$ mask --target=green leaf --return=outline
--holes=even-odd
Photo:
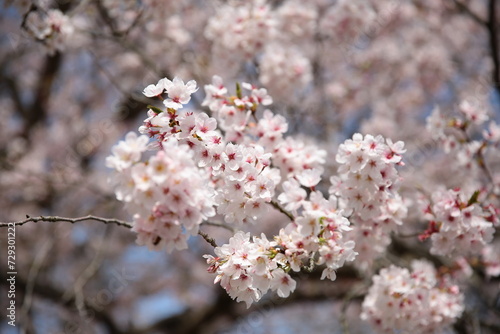
[[[475,191],[469,200],[467,204],[467,206],[470,206],[476,203],[478,203],[478,198],[480,191],[478,190],[476,191]]]
[[[152,110],[157,114],[159,114],[163,112],[164,111],[159,108],[151,105],[148,105],[147,108]]]
[[[240,84],[237,81],[236,83],[236,94],[239,99],[243,98],[242,97],[242,92]]]

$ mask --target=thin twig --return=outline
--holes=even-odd
[[[295,219],[295,218],[291,213],[287,211],[283,208],[275,201],[271,201],[270,204],[279,211],[284,214],[292,221],[296,220]]]
[[[124,96],[129,97],[133,100],[140,103],[146,104],[150,104],[151,100],[143,97],[142,94],[138,94],[132,93],[125,89],[121,86],[116,78],[109,72],[105,66],[100,63],[99,58],[92,50],[87,51],[91,56],[93,58],[94,62],[101,71],[102,73],[119,92]]]
[[[37,251],[35,258],[30,268],[28,275],[24,299],[22,306],[21,313],[21,319],[28,319],[29,313],[31,307],[33,296],[33,291],[35,284],[36,279],[40,270],[44,263],[47,255],[49,251],[53,245],[53,239],[49,238]]]
[[[84,217],[73,218],[54,216],[47,216],[31,217],[27,216],[27,219],[22,221],[12,222],[0,222],[0,227],[11,227],[12,225],[16,226],[20,226],[30,222],[36,223],[41,221],[50,222],[68,222],[73,224],[78,222],[92,220],[101,222],[107,224],[114,224],[126,227],[130,229],[133,227],[133,223],[128,222],[116,219],[110,219],[89,215]],[[198,234],[203,237],[206,241],[214,247],[218,247],[213,238],[209,237],[205,232],[199,231]],[[228,229],[229,227],[221,225],[214,223],[204,222],[208,225],[212,225],[222,227]]]
[[[201,237],[202,236],[205,241],[206,241],[215,248],[216,247],[218,247],[214,239],[208,236],[209,235],[205,233],[200,230],[199,229],[198,233]]]
[[[145,11],[144,12],[144,7],[141,7],[135,17],[134,20],[131,24],[123,33],[124,36],[127,36],[130,32],[131,30],[137,26]]]
[[[98,248],[94,257],[90,264],[88,265],[78,277],[73,287],[73,291],[69,290],[63,295],[62,300],[69,300],[74,297],[75,305],[81,317],[85,319],[85,300],[83,292],[84,287],[90,279],[96,274],[100,267],[103,259],[104,251],[106,245],[105,242],[108,238],[109,234],[111,230],[107,228],[101,239]]]
[[[90,310],[89,314],[91,314],[92,318],[88,317],[84,320],[89,321],[91,320],[104,326],[106,333],[121,334],[126,334],[115,322],[115,320],[109,312],[110,310],[96,304],[95,300],[89,299],[85,301],[85,307]],[[62,307],[65,311],[74,312],[73,308],[68,307],[68,305],[72,304],[73,300],[69,301],[69,303],[64,302],[61,297],[64,293],[59,288],[61,287],[49,281],[45,281],[35,280],[33,290],[34,295],[54,302]],[[26,293],[27,282],[20,271],[16,277],[16,292],[18,288],[20,292]],[[7,279],[6,270],[0,270],[0,281],[3,282]],[[78,324],[86,324],[82,322],[81,322]],[[80,332],[82,329],[80,326]]]
[[[235,228],[232,227],[228,225],[222,223],[207,221],[205,221],[200,224],[203,225],[214,226],[223,228],[233,233],[237,232],[236,231]]]
[[[98,221],[107,224],[115,224],[121,226],[127,227],[129,229],[133,227],[132,223],[116,219],[105,218],[89,215],[82,217],[73,218],[54,216],[45,216],[31,217],[27,215],[27,219],[21,221],[11,222],[0,222],[0,227],[9,227],[13,224],[16,226],[20,226],[25,224],[31,222],[37,223],[42,221],[47,222],[68,222],[73,224],[78,222],[85,221]]]
[[[485,146],[484,145],[478,150],[477,154],[477,158],[476,160],[480,168],[481,168],[491,184],[493,185],[494,184],[494,180],[493,176],[488,167],[486,164],[485,158],[483,152],[483,148],[487,146]]]
[[[365,295],[367,287],[363,284],[362,284],[355,287],[354,287],[347,293],[343,299],[342,304],[340,318],[340,320],[342,328],[342,333],[345,334],[349,334],[349,326],[347,318],[347,310],[352,300],[361,297]]]
[[[487,146],[487,142],[483,140],[483,143],[476,153],[476,159],[475,159],[478,165],[483,171],[491,184],[493,185],[494,183],[494,179],[486,164],[485,158],[483,152],[483,151]],[[472,143],[472,139],[468,134],[466,130],[466,128],[461,129],[467,143]]]

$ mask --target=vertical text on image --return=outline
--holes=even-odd
[[[7,318],[9,319],[8,324],[15,327],[16,312],[15,301],[16,282],[16,278],[15,253],[15,223],[8,223],[7,244],[7,279],[8,287],[7,296],[9,300],[7,310]]]

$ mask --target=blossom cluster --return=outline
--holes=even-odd
[[[429,203],[425,209],[425,216],[429,221],[429,229],[421,235],[421,240],[430,237],[432,244],[430,252],[437,255],[454,256],[479,255],[485,246],[493,240],[493,235],[495,231],[493,224],[498,218],[495,213],[490,210],[485,210],[476,202],[478,193],[465,197],[463,193],[460,189],[455,189],[444,191],[437,191],[432,194],[432,205]]]
[[[295,175],[293,169],[286,168],[288,179],[282,183],[283,190],[278,197],[278,201],[285,209],[290,211],[293,221],[279,231],[272,242],[268,242],[264,235],[260,238],[254,237],[252,242],[246,234],[243,244],[238,236],[239,244],[232,240],[221,248],[216,248],[216,259],[208,255],[209,271],[218,273],[215,282],[220,282],[222,287],[227,290],[229,295],[239,301],[245,301],[248,307],[252,302],[259,300],[269,289],[278,291],[279,297],[286,297],[295,287],[295,281],[288,275],[289,271],[298,272],[311,265],[325,265],[321,279],[328,278],[335,281],[335,270],[343,266],[346,261],[353,261],[356,255],[353,242],[342,236],[350,229],[350,223],[336,208],[336,197],[331,201],[324,198],[320,191],[315,191],[310,194],[309,199],[306,191],[302,186],[313,187],[319,182],[320,174],[316,176],[318,169],[301,169],[307,160],[298,164],[297,169],[302,172]],[[267,121],[258,124],[280,124],[279,117],[268,114]],[[244,245],[243,255],[232,248],[232,244]],[[242,256],[247,260],[242,268],[242,264],[238,259],[235,266],[233,259]],[[235,267],[245,270],[234,273]],[[247,256],[251,249],[254,256]],[[308,172],[312,172],[312,177],[307,176]],[[272,131],[266,132],[272,135]]]
[[[448,158],[453,159],[454,165],[454,170],[464,169],[468,171],[469,175],[460,185],[460,187],[446,190],[438,189],[433,191],[432,196],[423,202],[423,208],[424,218],[429,221],[429,228],[419,237],[423,239],[430,238],[432,242],[431,253],[440,255],[455,256],[465,256],[485,254],[486,247],[493,239],[494,227],[499,224],[499,209],[494,196],[500,194],[500,183],[495,174],[490,171],[489,166],[490,158],[493,163],[500,143],[500,127],[492,120],[486,128],[486,122],[490,119],[487,109],[477,100],[464,100],[460,104],[454,114],[445,114],[437,106],[427,120],[427,129],[431,134],[433,138],[444,150]],[[481,185],[471,175],[477,175],[488,180],[487,184]]]
[[[310,59],[303,53],[306,49],[298,47],[290,47],[292,43],[298,45],[311,39],[315,32],[318,13],[316,7],[296,0],[288,1],[281,6],[275,8],[266,1],[260,0],[252,0],[236,5],[229,3],[219,6],[214,16],[209,20],[204,32],[205,36],[212,41],[212,52],[215,60],[222,63],[225,69],[235,67],[237,58],[256,59],[259,64],[259,79],[261,83],[269,87],[274,96],[282,100],[289,99],[291,91],[298,91],[304,88],[312,79],[312,68]],[[255,57],[262,53],[262,57]]]
[[[329,34],[339,43],[351,43],[362,34],[375,19],[376,18],[376,14],[369,3],[365,1],[339,0],[334,7],[329,8],[321,22],[321,30]]]
[[[407,209],[403,200],[396,191],[399,178],[396,166],[402,164],[402,155],[405,151],[403,142],[393,143],[390,139],[386,140],[381,136],[354,134],[353,138],[340,145],[335,159],[340,164],[339,175],[331,178],[332,185],[329,192],[339,198],[340,208],[344,210],[354,225],[351,236],[356,243],[356,251],[360,254],[358,263],[362,268],[370,265],[376,256],[383,252],[390,242],[390,234],[397,226],[402,224],[402,220],[406,217]]]
[[[210,266],[207,271],[214,273],[218,273],[214,283],[219,282],[232,298],[238,301],[244,301],[248,307],[254,302],[258,301],[269,290],[276,291],[280,297],[286,298],[296,287],[296,283],[287,272],[287,265],[283,255],[275,242],[269,242],[264,234],[259,238],[257,237],[250,238],[250,233],[239,232],[229,239],[229,243],[220,247],[216,247],[214,251],[217,256],[205,255],[207,262]]]
[[[293,138],[284,139],[283,135],[289,128],[283,116],[275,115],[269,110],[265,110],[261,119],[255,124],[250,121],[257,118],[256,114],[260,105],[266,106],[272,103],[272,98],[268,95],[266,90],[244,83],[239,87],[236,96],[230,96],[220,77],[214,76],[212,84],[205,86],[206,96],[202,104],[209,107],[214,117],[209,117],[206,113],[181,110],[184,104],[188,103],[191,95],[196,89],[193,80],[186,84],[176,77],[173,81],[162,79],[155,85],[150,85],[143,91],[147,97],[162,97],[166,111],[153,107],[148,111],[148,117],[140,128],[140,132],[156,138],[157,147],[162,147],[165,140],[172,138],[188,146],[193,153],[193,158],[197,166],[207,170],[215,187],[215,195],[214,199],[218,214],[224,215],[225,222],[238,224],[256,221],[266,213],[275,193],[276,186],[280,184],[282,178],[296,178],[305,186],[311,187],[319,183],[326,152]],[[241,87],[249,94],[244,95]],[[165,92],[168,96],[163,99]]]
[[[345,237],[346,232],[351,230],[350,223],[336,207],[336,198],[325,199],[320,191],[314,191],[308,196],[305,190],[296,179],[291,178],[283,183],[283,191],[278,197],[278,202],[291,212],[292,221],[275,236],[273,241],[268,241],[264,234],[260,238],[254,237],[251,241],[249,235],[241,232],[231,239],[229,244],[216,248],[215,252],[218,257],[206,256],[209,264],[209,272],[218,273],[215,282],[220,282],[221,286],[228,291],[229,295],[239,301],[245,301],[249,307],[252,302],[258,301],[268,290],[277,291],[280,297],[285,297],[295,289],[295,282],[287,272],[299,272],[306,268],[311,269],[318,264],[324,266],[321,279],[336,280],[335,271],[347,262],[354,261],[357,254],[354,250],[354,242]]]
[[[156,137],[158,147],[162,147],[165,140],[176,140],[188,146],[192,154],[194,162],[200,169],[204,169],[210,176],[216,192],[214,198],[218,213],[224,215],[226,223],[244,223],[254,221],[265,213],[268,207],[264,204],[271,201],[276,186],[280,181],[279,171],[270,166],[270,154],[266,153],[262,147],[245,139],[245,131],[249,117],[256,109],[259,103],[270,103],[265,90],[258,90],[250,88],[251,96],[230,97],[223,96],[227,91],[220,78],[214,76],[214,84],[206,87],[207,96],[203,104],[209,105],[214,114],[220,121],[221,129],[225,130],[224,135],[217,127],[218,121],[202,112],[180,111],[184,104],[189,103],[190,95],[196,90],[194,80],[185,84],[177,77],[173,81],[175,89],[167,88],[171,80],[163,79],[156,85],[149,85],[144,92],[147,96],[161,96],[164,92],[162,86],[167,83],[166,93],[168,97],[162,101],[167,109],[165,112],[157,108],[150,109],[146,120],[139,130],[143,133]]]
[[[261,59],[259,80],[263,84],[270,87],[270,91],[282,101],[290,97],[290,92],[298,92],[300,88],[306,87],[312,80],[312,67],[309,59],[296,48],[284,48],[280,45],[274,44],[270,44],[265,50],[265,52]]]
[[[465,100],[460,103],[456,116],[446,115],[441,111],[439,107],[435,107],[432,113],[427,119],[427,131],[432,135],[433,139],[437,140],[444,149],[445,153],[449,153],[456,157],[457,167],[463,167],[474,170],[484,162],[478,161],[478,157],[485,154],[487,150],[493,150],[500,145],[500,126],[491,120],[487,128],[483,129],[481,133],[481,140],[477,139],[472,139],[480,136],[474,136],[473,131],[484,126],[485,122],[489,120],[487,109],[475,103]],[[474,160],[479,164],[473,164]]]
[[[396,332],[411,333],[440,333],[460,316],[464,310],[463,297],[457,286],[450,283],[447,277],[439,277],[432,264],[426,261],[413,261],[411,270],[392,265],[388,268],[382,269],[379,274],[373,277],[373,283],[363,302],[361,318],[370,322],[374,330],[379,333],[392,333]]]
[[[197,168],[192,159],[192,153],[187,146],[172,140],[165,141],[159,151],[145,162],[141,162],[141,154],[147,149],[148,136],[137,136],[134,132],[130,132],[124,141],[119,142],[113,149],[113,155],[107,158],[107,166],[115,169],[117,173],[113,179],[117,198],[125,203],[128,211],[134,214],[134,224],[133,229],[138,235],[137,242],[141,245],[146,245],[151,249],[158,249],[165,248],[170,252],[174,249],[178,250],[187,248],[187,235],[196,235],[203,220],[214,215],[213,202],[213,189],[207,173]]]
[[[348,219],[343,216],[343,212],[337,209],[337,202],[335,196],[325,199],[320,191],[311,192],[307,200],[305,190],[300,188],[298,183],[291,180],[283,183],[285,190],[277,199],[295,214],[295,220],[285,228],[280,230],[279,235],[275,238],[278,243],[285,251],[285,256],[292,270],[299,271],[305,262],[315,265],[324,265],[321,279],[327,278],[333,281],[336,277],[335,270],[343,266],[346,261],[350,262],[354,260],[357,254],[354,249],[355,243],[346,236],[352,228]]]
[[[350,229],[348,220],[333,210],[328,210],[329,203],[317,192],[313,201],[303,203],[309,210],[282,229],[273,241],[268,241],[265,235],[251,239],[249,233],[238,232],[227,244],[215,248],[216,257],[209,255],[205,256],[209,265],[208,272],[217,273],[215,283],[219,282],[232,298],[238,301],[245,301],[248,307],[254,302],[258,301],[268,290],[277,291],[279,297],[285,298],[296,289],[296,283],[290,275],[290,271],[297,272],[315,265],[325,265],[321,279],[328,278],[332,280],[336,279],[335,270],[341,267],[347,262],[353,261],[356,255],[354,251],[354,241],[343,240],[343,233]]]
[[[51,9],[44,13],[37,11],[29,12],[26,18],[26,30],[37,40],[43,42],[44,45],[49,53],[53,53],[57,50],[64,50],[67,43],[74,34],[75,28],[69,17],[65,15],[58,9]]]
[[[300,180],[305,180],[308,175],[316,175],[315,182],[307,181],[300,181],[305,187],[312,187],[320,181],[319,175],[323,172],[322,166],[325,162],[326,152],[315,145],[308,144],[295,137],[283,137],[288,129],[288,123],[283,116],[275,114],[268,109],[264,110],[256,125],[251,123],[251,118],[255,116],[258,105],[268,106],[272,103],[272,99],[263,88],[258,88],[245,83],[241,86],[252,93],[248,96],[234,97],[227,96],[227,88],[223,85],[221,77],[214,76],[212,84],[205,86],[206,96],[203,104],[208,105],[214,116],[220,120],[220,126],[225,132],[225,136],[227,140],[244,144],[252,141],[256,138],[256,144],[264,149],[265,153],[272,157],[272,165],[280,170],[280,174],[283,179],[294,177]]]
[[[251,0],[247,6],[223,6],[223,10],[219,11],[216,16],[209,20],[205,33],[206,37],[216,41],[216,48],[233,51],[250,57],[260,50],[266,40],[271,39],[276,32],[275,27],[276,23],[271,14],[271,7],[262,0]]]

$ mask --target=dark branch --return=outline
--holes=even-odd
[[[295,218],[294,217],[291,213],[287,211],[283,208],[275,201],[271,201],[270,204],[279,211],[284,214],[292,221],[294,221]]]
[[[27,216],[27,219],[21,221],[13,222],[0,222],[0,228],[5,227],[20,226],[30,222],[35,222],[33,223],[42,222],[68,222],[73,224],[78,222],[87,221],[96,221],[101,222],[105,224],[114,224],[125,227],[130,229],[133,227],[133,223],[111,218],[106,218],[89,215],[88,216],[82,217],[73,218],[54,216],[47,216],[31,217]],[[214,247],[218,247],[214,239],[205,233],[200,230],[198,234],[203,237],[204,240]]]
[[[488,18],[487,27],[489,34],[489,38],[491,55],[493,63],[492,83],[494,87],[500,95],[500,58],[498,40],[498,22],[496,18],[497,4],[497,0],[489,0],[489,11]]]
[[[475,13],[465,4],[458,0],[453,0],[458,9],[462,12],[467,14],[469,16],[475,21],[479,24],[485,26],[487,25],[487,22]],[[494,1],[496,0],[492,0]]]
[[[236,232],[235,228],[232,227],[228,225],[221,223],[213,222],[209,221],[205,221],[200,225],[203,225],[219,227],[223,228],[233,233],[235,233]]]
[[[338,273],[337,281],[333,282],[326,281],[319,281],[320,271],[305,275],[299,274],[300,284],[301,288],[297,290],[287,298],[281,298],[274,294],[253,305],[248,309],[232,300],[222,288],[219,288],[219,292],[214,302],[207,306],[196,309],[188,309],[181,313],[173,316],[162,319],[148,327],[137,329],[131,333],[138,334],[155,332],[183,334],[200,334],[210,332],[216,327],[220,329],[221,324],[226,323],[228,327],[253,313],[272,316],[272,310],[303,302],[315,302],[329,300],[335,300],[339,301],[345,298],[352,295],[352,288],[361,282],[354,271],[342,268]],[[350,300],[357,300],[361,299],[361,294],[352,297]],[[314,288],[308,284],[310,283],[314,284]]]
[[[35,97],[30,107],[26,112],[27,113],[21,115],[25,122],[23,134],[26,138],[29,138],[29,132],[36,124],[44,120],[47,116],[50,97],[52,90],[52,86],[57,74],[61,67],[63,56],[58,51],[53,55],[47,56],[39,80],[35,89]]]
[[[218,247],[214,239],[208,236],[209,235],[205,233],[200,230],[199,232],[198,230],[198,234],[203,237],[204,240],[206,241],[215,248],[216,247]]]
[[[74,297],[63,299],[64,293],[54,286],[51,285],[47,282],[40,283],[39,281],[34,281],[33,286],[33,293],[38,296],[58,303],[70,310],[78,311],[71,306],[75,305],[75,301]],[[95,318],[105,326],[110,334],[119,334],[124,333],[117,326],[112,317],[107,313],[99,308],[94,307],[94,305],[86,300],[84,300],[84,307],[95,315]],[[27,286],[27,280],[18,274],[16,277],[16,289],[18,289],[24,293]],[[0,273],[0,281],[5,282],[8,277],[6,276],[7,271],[5,268],[1,268]]]
[[[54,216],[47,216],[31,217],[27,216],[27,219],[21,221],[13,222],[0,222],[0,227],[9,227],[13,225],[20,226],[30,222],[34,222],[35,223],[43,221],[46,222],[68,222],[73,224],[78,222],[87,221],[98,221],[107,224],[114,224],[125,227],[130,228],[134,227],[132,223],[120,220],[114,219],[110,219],[89,215],[84,217],[73,218]]]

